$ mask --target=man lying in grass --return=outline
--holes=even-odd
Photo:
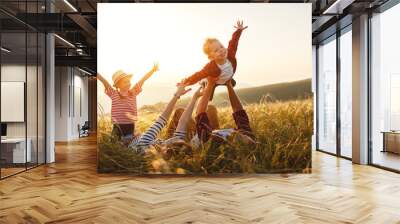
[[[227,138],[234,133],[243,141],[247,143],[255,143],[255,137],[251,129],[248,116],[241,103],[236,93],[233,88],[232,79],[228,80],[226,84],[227,89],[229,98],[233,112],[232,116],[233,116],[235,123],[237,127],[235,128],[221,129],[213,130],[210,124],[210,120],[218,120],[218,115],[219,114],[215,113],[216,118],[209,117],[210,114],[206,112],[208,105],[209,101],[207,100],[212,94],[216,84],[216,79],[209,79],[205,90],[203,95],[197,108],[196,123],[196,135],[194,139],[192,139],[192,143],[199,146],[199,141],[206,142],[212,137],[217,141],[225,140],[229,139]]]

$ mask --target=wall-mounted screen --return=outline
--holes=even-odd
[[[24,82],[1,82],[1,122],[24,122],[24,114],[25,84]]]

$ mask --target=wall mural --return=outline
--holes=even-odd
[[[98,6],[98,172],[126,172],[138,174],[189,174],[202,175],[213,174],[246,173],[303,172],[311,169],[311,138],[313,131],[313,104],[311,88],[311,4],[150,4],[129,4],[103,3]]]

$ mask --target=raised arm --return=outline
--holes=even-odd
[[[209,76],[218,76],[219,74],[218,67],[214,65],[214,67],[210,61],[208,64],[203,67],[200,71],[196,72],[183,80],[183,84],[188,85],[192,85]]]
[[[252,130],[250,125],[250,121],[248,115],[242,105],[239,98],[234,90],[230,79],[226,84],[231,105],[233,112],[233,117],[238,131],[242,134],[250,138],[241,138],[243,141],[249,144],[254,144],[255,142],[255,136]]]
[[[237,21],[237,23],[234,27],[236,28],[236,30],[232,35],[232,37],[230,41],[229,40],[228,51],[228,56],[231,57],[235,57],[238,45],[238,44],[242,31],[248,28],[248,26],[243,26],[243,21]]]
[[[185,89],[185,86],[183,85],[178,85],[177,89],[173,97],[168,104],[164,110],[161,115],[164,119],[168,120],[170,116],[171,115],[174,108],[178,99],[183,95],[190,91],[192,89]]]
[[[227,81],[226,85],[228,92],[228,94],[232,109],[234,113],[239,111],[243,110],[243,107],[238,96],[233,88],[231,81],[232,80],[228,80],[228,83]]]
[[[197,109],[196,114],[198,115],[202,113],[206,112],[208,106],[209,100],[215,86],[216,82],[217,79],[209,78],[208,81],[208,83],[203,93],[198,106],[197,105]]]
[[[186,107],[180,118],[175,132],[181,133],[185,133],[187,129],[188,124],[192,115],[195,105],[197,101],[200,97],[202,94],[202,88],[200,87],[194,94],[192,97],[190,102]]]
[[[139,91],[142,87],[145,81],[151,77],[155,72],[159,70],[159,68],[158,63],[154,63],[153,68],[147,73],[132,87],[130,91],[134,91],[139,89]]]
[[[112,88],[112,87],[104,77],[98,73],[97,72],[96,78],[102,82],[104,86],[104,87],[106,90],[110,88]]]

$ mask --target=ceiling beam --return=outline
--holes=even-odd
[[[96,56],[55,56],[55,65],[58,66],[74,66],[85,67],[89,68],[94,71],[97,71],[97,61]]]
[[[342,14],[344,10],[345,9],[354,2],[356,1],[354,0],[336,0],[326,8],[323,12],[323,14]]]
[[[313,33],[318,31],[319,30],[328,22],[333,18],[336,16],[320,16],[319,18],[318,16],[316,21],[312,23],[312,31]]]
[[[87,19],[82,16],[83,15],[72,13],[74,14],[67,14],[67,16],[83,29],[88,35],[90,37],[95,39],[97,35],[97,31],[87,20]]]

